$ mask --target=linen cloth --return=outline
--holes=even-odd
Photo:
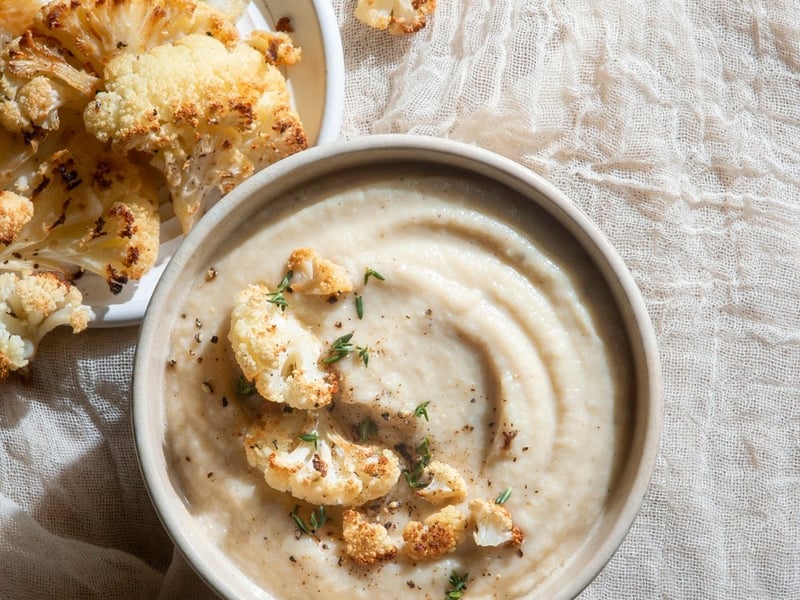
[[[663,438],[653,482],[640,514],[617,554],[582,596],[588,599],[651,598],[800,598],[800,72],[800,3],[787,0],[441,0],[426,29],[403,38],[371,30],[353,18],[354,0],[333,0],[345,51],[346,93],[343,138],[396,131],[458,139],[500,152],[549,179],[597,224],[620,253],[641,289],[656,329],[663,368],[665,405]],[[81,333],[55,331],[43,343],[28,384],[13,378],[0,386],[0,596],[4,598],[200,598],[210,594],[173,549],[150,504],[135,459],[130,423],[129,390],[137,327]]]

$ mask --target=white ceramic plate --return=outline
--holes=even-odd
[[[239,22],[239,27],[243,34],[257,28],[271,30],[280,17],[289,17],[293,27],[292,39],[303,49],[303,59],[287,71],[287,78],[297,110],[303,123],[311,146],[339,139],[344,99],[344,67],[341,40],[337,22],[330,0],[253,0]],[[173,218],[162,225],[158,261],[142,280],[128,283],[119,295],[111,294],[105,281],[98,276],[86,275],[78,284],[84,296],[84,301],[93,311],[92,327],[113,327],[137,324],[141,320],[154,289],[172,255],[182,239],[177,221]]]

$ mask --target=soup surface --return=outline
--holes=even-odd
[[[450,575],[466,576],[466,598],[523,598],[566,563],[584,541],[604,507],[625,444],[630,390],[627,347],[619,317],[604,281],[569,234],[532,203],[502,185],[455,171],[431,172],[399,167],[372,174],[346,173],[321,179],[266,207],[225,240],[175,310],[166,375],[166,451],[176,486],[212,541],[258,587],[277,598],[442,598],[453,586]],[[325,506],[325,523],[311,534],[299,531],[292,513],[307,523],[317,507],[268,486],[259,469],[249,466],[244,447],[245,434],[267,401],[241,388],[241,372],[227,339],[236,295],[250,284],[261,283],[275,289],[287,273],[287,257],[303,246],[346,269],[354,291],[329,299],[286,291],[289,312],[328,349],[339,336],[351,333],[352,352],[328,366],[340,381],[334,404],[324,409],[345,438],[363,440],[396,451],[405,469],[413,470],[413,450],[425,439],[431,457],[457,469],[466,483],[467,497],[454,505],[469,519],[469,501],[480,498],[492,502],[506,491],[505,507],[524,536],[521,545],[479,546],[473,537],[474,523],[470,522],[455,551],[435,560],[414,560],[404,552],[403,529],[410,520],[421,521],[441,509],[417,495],[402,476],[387,495],[357,508],[367,521],[382,524],[399,551],[394,557],[364,567],[350,558],[342,534],[342,506]]]

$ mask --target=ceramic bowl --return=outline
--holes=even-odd
[[[167,391],[167,373],[183,360],[207,365],[227,359],[208,343],[209,334],[217,347],[226,343],[225,329],[208,331],[193,312],[183,308],[188,293],[212,284],[214,266],[224,253],[237,246],[236,234],[268,217],[275,220],[291,217],[296,202],[335,187],[385,185],[387,173],[402,172],[407,179],[424,170],[457,180],[468,178],[472,185],[498,186],[515,197],[521,210],[530,205],[546,221],[556,263],[560,249],[582,256],[583,265],[605,289],[616,316],[608,319],[621,341],[615,350],[628,371],[625,390],[615,410],[622,427],[617,435],[616,464],[601,511],[567,558],[524,597],[553,599],[575,597],[603,569],[626,535],[639,510],[652,477],[659,440],[662,407],[659,364],[655,338],[642,297],[628,269],[608,241],[570,199],[545,180],[511,160],[467,144],[421,136],[379,135],[321,145],[283,160],[249,179],[215,206],[179,246],[158,284],[143,321],[135,359],[132,406],[136,447],[145,483],[165,528],[197,573],[222,597],[272,598],[231,555],[235,549],[219,534],[263,517],[258,510],[241,510],[239,501],[262,493],[260,473],[248,471],[239,433],[219,405],[228,407],[233,398],[220,397],[219,380],[196,381],[194,385]],[[220,516],[201,511],[191,498],[213,493],[222,477],[233,495]],[[206,452],[220,453],[198,470],[194,481],[180,465],[198,457],[192,454],[204,443]],[[173,342],[176,330],[197,336],[197,344],[178,354]],[[206,442],[186,433],[199,425],[221,429]],[[224,324],[229,308],[217,304],[207,307],[209,318]],[[236,284],[240,287],[260,275],[251,268],[237,275]],[[307,234],[313,239],[315,230],[337,228],[336,220],[316,222]],[[200,407],[181,414],[181,422],[170,422],[187,402]],[[275,247],[263,247],[264,262],[285,260],[272,255]],[[374,594],[381,597],[404,597],[402,588]],[[299,576],[295,597],[305,597]],[[289,538],[293,531],[287,516],[285,520]]]

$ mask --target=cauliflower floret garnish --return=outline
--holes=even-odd
[[[105,90],[97,94],[83,113],[87,129],[103,142],[110,141],[114,149],[122,153],[134,150],[149,156],[152,164],[164,174],[176,215],[185,233],[201,217],[214,195],[224,194],[258,170],[279,159],[306,148],[308,144],[303,126],[291,105],[286,81],[280,71],[267,60],[264,54],[244,42],[228,47],[211,36],[192,34],[137,55],[123,54],[111,59],[105,69]]]
[[[424,27],[427,21],[428,16],[434,12],[437,0],[359,0],[355,12],[356,18],[373,28],[387,30],[394,35],[412,33]]]
[[[287,264],[289,270],[293,272],[293,277],[291,285],[293,291],[307,294],[331,296],[349,292],[353,290],[353,285],[346,271],[343,267],[323,258],[310,248],[297,248],[290,254]]]
[[[482,499],[474,499],[469,502],[468,506],[475,525],[473,536],[477,546],[499,546],[503,544],[518,546],[524,541],[524,535],[521,529],[514,524],[509,510],[504,506],[495,502]]]
[[[415,490],[416,494],[435,505],[441,505],[449,503],[458,503],[464,500],[467,494],[466,484],[460,473],[453,467],[437,460],[432,460],[423,471],[424,479],[430,481],[426,486]]]
[[[454,551],[458,545],[468,522],[466,517],[454,506],[447,506],[426,518],[423,524],[417,521],[409,521],[403,531],[403,538],[405,542],[404,550],[413,560],[432,559],[440,558]]]
[[[156,207],[156,193],[132,164],[113,154],[96,150],[97,142],[87,136],[73,140],[72,149],[58,151],[42,164],[31,184],[32,190],[29,200],[9,191],[0,192],[0,221],[3,225],[0,237],[0,268],[11,270],[55,270],[69,278],[82,271],[92,272],[104,278],[113,293],[118,293],[129,280],[140,279],[154,264],[158,250],[160,221]]]
[[[335,374],[321,367],[319,360],[324,350],[324,345],[315,335],[301,324],[290,312],[284,311],[278,303],[269,301],[274,294],[265,284],[252,284],[238,294],[231,317],[231,325],[228,337],[236,360],[247,380],[253,383],[259,394],[271,402],[284,403],[297,409],[311,409],[323,407],[331,402],[338,386]]]
[[[89,316],[88,308],[82,305],[82,296],[79,290],[63,280],[55,272],[30,273],[0,273],[0,379],[7,377],[10,371],[22,369],[32,360],[43,337],[58,325],[70,325],[76,334],[87,328]]]
[[[265,481],[275,490],[288,492],[296,498],[318,505],[357,506],[385,495],[394,487],[401,473],[399,458],[390,450],[371,445],[360,445],[345,439],[333,428],[328,411],[306,411],[294,410],[287,413],[278,406],[267,405],[260,419],[250,426],[245,437],[245,449],[249,464],[263,470]]]
[[[349,558],[360,565],[371,565],[377,562],[388,560],[395,557],[398,550],[388,534],[386,527],[378,523],[368,522],[358,511],[348,509],[342,515],[343,537],[346,544],[346,552]]]

